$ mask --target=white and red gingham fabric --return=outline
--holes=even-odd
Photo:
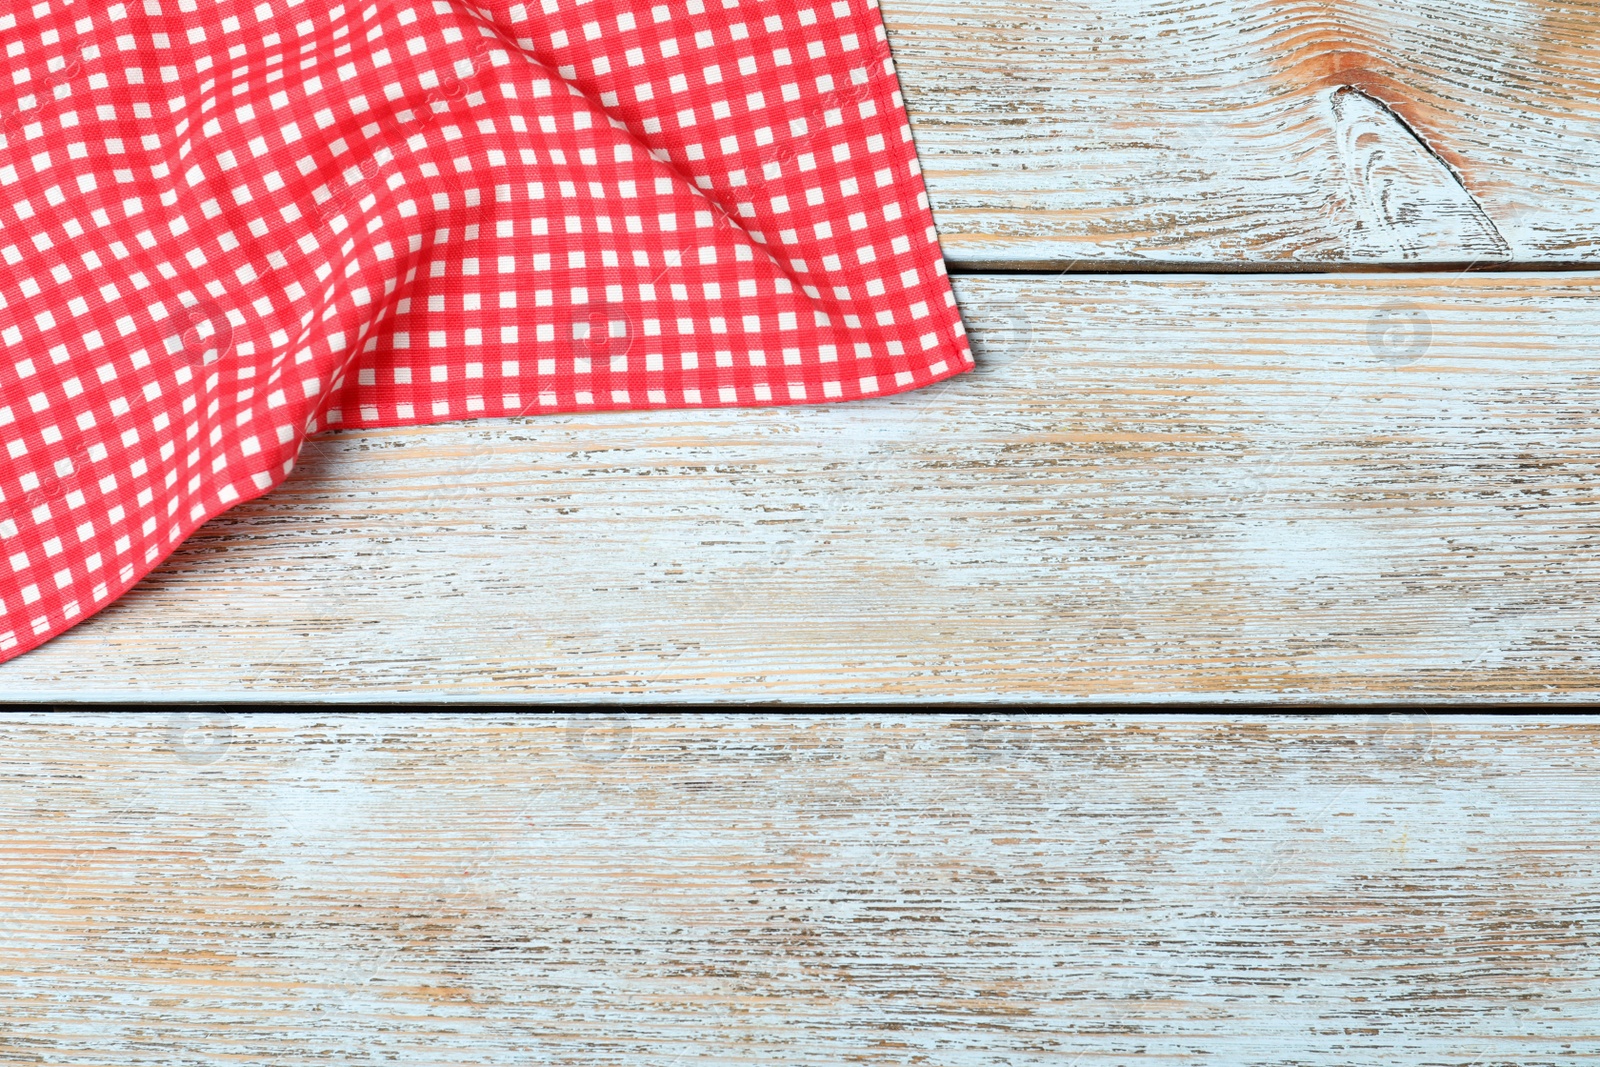
[[[552,412],[826,402],[892,394],[968,370],[973,362],[943,265],[876,0],[237,0],[21,0],[0,18],[0,497],[0,660],[19,654],[90,615],[128,588],[209,517],[269,490],[289,473],[305,436],[320,430]]]

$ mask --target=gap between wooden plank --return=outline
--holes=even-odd
[[[214,713],[240,717],[267,717],[279,712],[324,709],[347,715],[434,714],[449,715],[496,714],[581,716],[588,713],[658,717],[673,714],[699,702],[627,704],[612,701],[536,703],[511,699],[480,699],[458,703],[426,698],[375,703],[358,696],[289,694],[269,702],[221,695],[210,698],[187,694],[140,703],[116,697],[75,695],[51,700],[0,703],[0,715],[27,715],[45,712],[91,711],[97,715],[148,715],[155,707],[174,714],[203,715]],[[1317,715],[1317,707],[1325,707],[1327,714],[1343,716],[1388,711],[1397,707],[1393,699],[1348,700],[1298,710],[1281,700],[1229,700],[1225,705],[1228,714]],[[876,702],[861,709],[876,712],[963,713],[1016,717],[1046,705],[1027,704],[1002,705],[964,700],[915,700],[898,703]],[[1096,714],[1145,713],[1172,719],[1186,714],[1185,709],[1170,702],[1111,699],[1075,705]],[[1551,713],[1551,701],[1507,700],[1471,703],[1472,715]],[[732,706],[766,710],[765,714],[849,706],[847,702],[823,699],[784,701],[742,701]],[[1457,709],[1459,705],[1448,701],[1405,703],[1407,713],[1418,715]]]
[[[1600,271],[1600,259],[1522,262],[1481,262],[1477,261],[1394,263],[1351,263],[1334,265],[1305,261],[1257,261],[1253,262],[1120,260],[1116,259],[1079,259],[1064,263],[1053,260],[968,261],[946,256],[946,270],[953,276],[984,276],[1048,277],[1062,275],[1228,275],[1283,274],[1329,276],[1350,275],[1474,273],[1583,273]]]

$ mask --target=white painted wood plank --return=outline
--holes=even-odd
[[[810,408],[542,417],[320,436],[286,486],[213,522],[127,597],[63,637],[0,668],[0,693],[11,699],[298,699],[579,701],[642,694],[654,699],[1009,700],[1249,698],[1594,698],[1600,678],[1600,422],[1596,416],[1600,278],[1542,273],[1452,276],[958,278],[980,359],[979,372],[899,399]]]
[[[1091,4],[1036,0],[885,0],[884,10],[948,255],[958,264],[1146,268],[1188,264],[1250,268],[1367,263],[1600,262],[1600,3],[1595,0],[1342,0],[1337,4],[1274,0],[1104,0]],[[1383,109],[1350,108],[1353,89]]]
[[[209,735],[164,718],[8,718],[1,727],[0,978],[5,1003],[0,1058],[16,1063],[349,1065],[355,1063],[680,1067],[755,1064],[1094,1065],[1577,1067],[1600,1060],[1596,997],[1600,728],[1594,720],[1481,722],[1417,718],[1287,721],[659,718],[605,722],[478,717],[336,717],[239,717]]]

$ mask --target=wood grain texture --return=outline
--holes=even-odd
[[[693,1065],[1102,1065],[1568,1067],[1596,1063],[1600,885],[1591,845],[1600,831],[1600,723],[1379,718],[1296,721],[660,718],[607,721],[475,717],[345,718],[320,714],[227,720],[7,718],[0,748],[0,1062],[11,1064],[548,1064],[686,1067]]]
[[[1594,698],[1600,691],[1600,418],[1596,418],[1600,276],[1535,274],[1448,276],[958,278],[981,366],[976,373],[903,397],[826,407],[545,417],[323,435],[285,486],[208,524],[151,577],[94,619],[0,669],[0,692],[12,699],[589,700],[643,693],[657,700],[1013,700],[1249,698]]]
[[[884,9],[947,253],[956,265],[1150,269],[1184,264],[1258,269],[1340,264],[1600,262],[1600,2],[1585,0],[1106,0],[885,0]]]

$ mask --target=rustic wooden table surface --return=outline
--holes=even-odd
[[[901,1065],[908,1067],[1397,1067],[1579,1067],[1600,1062],[1600,721],[1457,720],[1405,715],[1316,720],[926,717],[757,718],[368,717],[307,713],[266,717],[0,717],[0,1064],[329,1067],[373,1064],[658,1067]]]
[[[575,415],[330,434],[315,439],[288,485],[211,523],[130,595],[51,644],[0,668],[0,698],[427,701],[772,700],[1594,699],[1600,674],[1600,392],[1600,0],[888,0],[884,9],[946,249],[981,364],[975,375],[893,399],[822,408]]]

